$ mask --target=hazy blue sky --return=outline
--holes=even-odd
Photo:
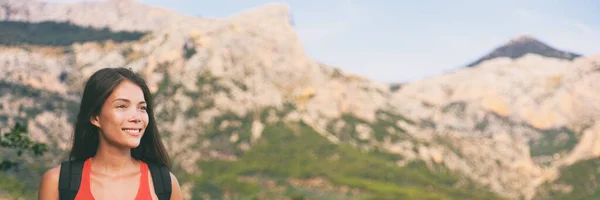
[[[586,55],[600,54],[600,1],[590,0],[500,0],[496,1],[472,0],[369,0],[360,1],[340,0],[282,0],[278,1],[256,0],[137,0],[151,5],[175,10],[187,15],[216,18],[224,18],[249,9],[271,2],[281,2],[290,6],[298,33],[309,55],[316,60],[383,82],[399,82],[414,81],[457,69],[481,56],[496,47],[521,34],[528,34],[554,47]],[[48,0],[52,1],[78,1],[76,0]]]

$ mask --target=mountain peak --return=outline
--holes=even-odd
[[[291,11],[290,12],[290,8],[287,4],[277,3],[269,3],[252,8],[246,10],[236,14],[231,18],[234,19],[244,21],[254,21],[254,22],[258,21],[273,20],[271,19],[278,20],[289,20]]]
[[[516,44],[520,43],[535,42],[539,42],[536,38],[530,35],[524,34],[520,35],[518,35],[518,36],[508,41],[505,45]]]
[[[530,35],[524,34],[516,37],[503,44],[503,45],[498,47],[486,55],[472,63],[467,65],[467,67],[473,67],[485,61],[501,57],[507,57],[512,59],[516,59],[521,57],[527,54],[536,54],[547,57],[569,60],[574,60],[572,59],[582,56],[575,53],[563,51],[554,48]]]

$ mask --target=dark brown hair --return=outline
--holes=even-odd
[[[93,73],[86,83],[81,102],[79,112],[76,119],[72,145],[69,157],[70,160],[78,160],[83,161],[95,155],[99,144],[99,129],[90,122],[91,117],[99,114],[104,103],[118,85],[123,81],[127,80],[137,85],[142,89],[147,106],[146,111],[149,117],[149,121],[144,134],[141,139],[139,146],[131,150],[132,157],[142,161],[166,166],[170,168],[169,156],[161,140],[159,132],[154,115],[154,107],[151,94],[144,80],[139,76],[130,70],[123,68],[105,68]]]

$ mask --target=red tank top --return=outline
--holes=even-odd
[[[91,191],[90,183],[91,163],[91,157],[84,162],[81,181],[80,188],[74,200],[92,200],[94,199],[93,195]],[[148,167],[146,163],[140,161],[140,171],[141,169],[140,183],[138,191],[135,200],[153,200],[151,195],[150,190],[148,183]]]

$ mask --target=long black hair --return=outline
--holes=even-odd
[[[149,119],[145,132],[141,139],[139,146],[131,150],[132,157],[138,160],[144,161],[166,166],[170,168],[170,163],[168,154],[161,140],[154,115],[154,107],[151,93],[143,78],[128,69],[122,68],[104,68],[91,75],[86,84],[84,89],[79,111],[75,124],[72,147],[69,156],[69,160],[76,160],[83,161],[95,155],[99,144],[99,129],[90,122],[91,118],[99,114],[104,103],[118,85],[125,80],[131,81],[142,89],[147,106],[146,111],[148,115]]]

